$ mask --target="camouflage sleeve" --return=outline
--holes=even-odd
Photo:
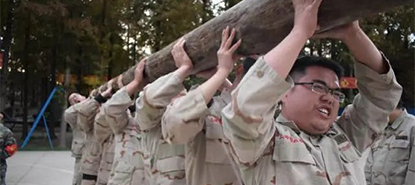
[[[135,119],[139,125],[141,130],[149,130],[158,126],[161,122],[161,118],[167,106],[175,96],[177,96],[180,92],[184,90],[184,86],[182,85],[182,81],[173,73],[171,73],[162,77],[161,77],[152,83],[146,86],[142,92],[140,92],[140,95],[136,102],[136,114]]]
[[[282,97],[292,86],[291,77],[288,82],[282,78],[271,68],[267,65],[262,56],[248,72],[244,77],[241,82],[232,94],[232,101],[222,110],[222,119],[225,135],[230,141],[231,151],[240,163],[252,165],[261,157],[268,146],[277,129],[273,126],[274,122],[274,114],[277,103]]]
[[[105,142],[110,136],[112,132],[110,127],[106,119],[104,110],[104,106],[101,106],[100,110],[97,114],[94,121],[94,128],[93,126],[94,134],[94,138],[101,144]]]
[[[14,135],[12,131],[6,127],[3,126],[1,129],[3,133],[3,144],[2,148],[1,159],[6,159],[12,156],[17,150],[17,143],[15,139]]]
[[[410,134],[411,143],[409,164],[408,165],[405,181],[404,185],[412,185],[415,181],[415,126],[412,126]]]
[[[88,132],[92,131],[94,121],[95,117],[98,112],[100,105],[94,98],[90,98],[78,104],[75,108],[78,113],[77,119],[77,123],[81,131],[82,130],[84,132]]]
[[[125,87],[115,93],[110,100],[109,100],[103,105],[103,109],[106,121],[107,121],[111,129],[114,134],[118,134],[122,133],[123,129],[128,125],[129,121],[131,121],[127,112],[128,107],[132,105],[133,101],[126,91]]]
[[[384,56],[384,60],[389,66],[389,71],[385,74],[379,74],[368,67],[358,62],[355,63],[356,76],[358,83],[359,94],[355,96],[352,104],[347,107],[337,122],[358,150],[362,152],[373,143],[376,138],[385,128],[388,122],[388,117],[390,113],[397,105],[402,92],[402,88],[397,82],[393,71],[389,64],[388,60]]]
[[[197,89],[191,91],[187,94],[176,99],[170,104],[168,106],[163,116],[162,121],[162,130],[163,136],[169,143],[178,144],[185,144],[193,140],[196,135],[203,129],[204,125],[204,121],[208,113],[208,108],[203,97],[202,93]]]
[[[64,114],[64,118],[65,122],[69,124],[72,129],[75,129],[76,128],[77,118],[78,113],[75,109],[73,104],[72,106],[71,106],[65,110]]]

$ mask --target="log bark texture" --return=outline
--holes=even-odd
[[[237,53],[244,55],[257,53],[264,54],[278,44],[290,31],[293,25],[294,11],[291,0],[244,0],[225,12],[185,35],[186,43],[185,48],[188,54],[194,63],[194,72],[201,71],[216,66],[217,62],[217,58],[216,53],[219,47],[221,40],[221,30],[227,26],[237,29],[237,39],[242,38],[242,44]],[[398,6],[413,3],[413,0],[324,0],[320,8],[319,17],[320,32],[333,28],[358,19],[380,13]],[[146,64],[145,73],[146,78],[151,81],[176,69],[170,52],[175,41],[166,47],[148,57]],[[124,85],[133,79],[134,73],[134,67],[123,73],[123,79]]]

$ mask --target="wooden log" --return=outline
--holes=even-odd
[[[216,53],[219,47],[221,40],[221,30],[227,26],[237,29],[237,39],[242,38],[242,44],[238,51],[239,54],[246,55],[256,53],[264,54],[278,44],[291,30],[293,25],[294,11],[291,0],[244,0],[232,8],[185,35],[186,43],[185,47],[187,52],[194,63],[194,72],[201,71],[216,66],[217,62],[217,58]],[[319,23],[321,32],[329,29],[358,19],[376,14],[398,6],[413,3],[413,0],[324,0],[320,8],[319,15]],[[170,52],[175,42],[148,57],[145,70],[145,75],[147,80],[152,81],[176,69]],[[134,73],[134,67],[123,73],[123,83],[128,83],[133,79]]]

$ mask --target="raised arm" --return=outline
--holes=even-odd
[[[96,115],[98,112],[100,105],[100,103],[93,98],[89,98],[84,101],[77,104],[79,104],[79,105],[75,107],[74,107],[78,113],[76,122],[79,127],[81,131],[85,132],[89,132],[92,130],[94,119]]]
[[[331,38],[340,40],[345,43],[350,51],[353,55],[356,61],[360,63],[365,65],[372,70],[380,74],[388,73],[389,69],[389,65],[383,58],[381,53],[370,39],[359,26],[359,22],[357,21],[344,25],[314,36],[316,38]]]
[[[229,36],[230,29],[228,27],[222,31],[222,42],[219,50],[218,51],[218,64],[216,72],[205,82],[194,90],[187,94],[174,100],[168,107],[162,119],[162,126],[163,136],[168,142],[176,144],[184,144],[192,141],[197,134],[204,128],[204,121],[208,113],[208,109],[207,104],[211,101],[213,96],[224,83],[228,82],[227,77],[232,70],[236,57],[234,53],[241,43],[240,39],[236,44],[232,45],[232,41],[235,35],[235,31],[234,28]],[[187,56],[187,55],[181,46],[173,55],[183,56]],[[173,57],[178,59],[180,57]]]
[[[104,107],[106,103],[104,103],[103,106],[101,106],[99,111],[95,118],[94,123],[93,132],[94,130],[94,140],[95,138],[97,142],[101,144],[105,142],[110,136],[112,132],[108,122],[106,119],[104,108]]]
[[[183,81],[189,76],[192,69],[193,65],[190,59],[182,60],[176,60],[175,58],[175,63],[178,68],[173,72],[162,77],[161,77],[152,83],[146,86],[142,92],[141,90],[139,97],[136,102],[136,114],[135,119],[140,126],[140,129],[147,130],[158,127],[161,122],[161,118],[167,106],[176,95],[185,90],[183,85]],[[177,47],[183,47],[185,43],[184,39],[179,39],[176,43],[172,51],[175,52]]]
[[[114,134],[118,134],[122,133],[123,129],[129,124],[129,121],[133,121],[129,118],[128,112],[127,114],[128,107],[132,105],[133,101],[130,96],[127,92],[125,87],[115,93],[112,98],[105,103],[102,110],[104,111],[105,119],[109,125],[111,129]]]
[[[314,34],[317,26],[317,16],[318,10],[321,0],[293,0],[295,11],[295,22],[293,30],[290,33],[282,42],[270,51],[264,57],[260,57],[244,77],[236,89],[232,92],[232,101],[222,112],[222,118],[225,136],[230,140],[231,150],[237,161],[241,164],[252,165],[263,155],[265,150],[270,147],[270,142],[275,133],[274,120],[274,115],[277,103],[282,97],[292,86],[291,78],[286,79],[293,65],[306,41]]]
[[[109,98],[112,96],[112,81],[107,82],[107,90],[104,92],[99,94],[95,97],[93,98],[89,98],[86,100],[82,102],[80,102],[78,106],[75,106],[76,110],[78,113],[77,119],[77,123],[82,131],[84,132],[88,132],[92,131],[95,117],[98,112],[101,105],[103,103]]]
[[[295,11],[295,18],[294,27],[287,37],[279,44],[264,56],[266,62],[280,77],[285,78],[287,77],[306,41],[312,36],[313,36],[317,28],[317,17],[318,9],[322,1],[323,0],[292,0]]]
[[[210,102],[213,96],[221,86],[223,84],[227,82],[227,78],[233,68],[234,64],[237,59],[238,55],[235,55],[235,51],[237,50],[241,43],[241,38],[232,46],[232,42],[235,36],[235,29],[232,29],[230,36],[229,34],[230,28],[228,27],[223,30],[222,35],[222,40],[221,45],[217,53],[218,57],[218,62],[217,71],[210,79],[205,82],[200,86],[198,88],[202,94],[206,104]]]
[[[108,102],[103,105],[103,109],[105,116],[105,118],[114,134],[120,134],[123,130],[129,123],[129,122],[134,120],[129,118],[127,111],[128,107],[132,105],[133,101],[132,97],[139,91],[141,90],[140,87],[142,87],[143,79],[143,73],[145,65],[145,59],[143,59],[137,65],[134,73],[134,77],[133,81],[128,84],[127,86],[122,88],[114,94],[112,98]]]
[[[96,117],[95,119],[94,128],[94,135],[100,144],[101,143],[105,142],[110,136],[114,132],[110,125],[110,124],[105,114],[106,113],[105,109],[105,105],[110,101],[108,101],[102,105],[99,112]],[[117,76],[114,81],[117,81],[116,85],[117,93],[124,86],[122,82],[122,76],[124,75],[120,74],[122,75]],[[117,131],[121,130],[124,128],[124,124],[120,124],[114,123],[116,124],[112,126],[118,127],[116,126],[121,126],[121,128],[116,128],[119,129],[115,131]],[[113,97],[114,96],[110,97],[113,98]]]
[[[345,25],[322,34],[323,36],[342,40],[348,47],[354,56],[356,61],[355,66],[355,72],[358,83],[359,94],[354,99],[353,103],[347,107],[338,122],[341,129],[345,131],[349,138],[359,151],[364,151],[384,129],[388,122],[388,117],[391,111],[396,107],[402,92],[402,88],[397,82],[393,71],[388,61],[381,53],[367,36],[361,29],[357,21],[352,23]]]

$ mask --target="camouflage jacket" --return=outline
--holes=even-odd
[[[6,127],[1,123],[0,124],[0,147],[1,145],[0,152],[1,152],[0,161],[1,163],[5,163],[5,160],[15,153],[14,152],[17,150],[17,143],[15,139],[14,135],[10,129]]]
[[[404,111],[393,123],[387,126],[384,132],[379,139],[370,149],[368,158],[366,163],[365,170],[366,179],[368,185],[376,185],[374,184],[385,185],[393,184],[400,185],[413,185],[415,182],[415,116],[411,115]]]
[[[383,130],[387,124],[388,116],[398,103],[402,90],[401,86],[397,83],[392,68],[385,74],[379,74],[360,63],[355,62],[356,74],[360,93],[354,99],[353,104],[349,105],[327,133],[316,136],[309,135],[299,129],[295,123],[280,116],[275,121],[274,116],[276,104],[293,85],[291,77],[287,81],[279,76],[261,57],[248,72],[240,84],[233,92],[232,102],[222,111],[222,118],[225,136],[230,140],[230,149],[232,156],[237,163],[243,180],[246,185],[253,185],[257,184],[266,185],[278,184],[303,185],[312,185],[316,184],[325,185],[335,184],[340,185],[359,185],[365,183],[365,177],[361,172],[358,160],[362,151],[366,149]]]

